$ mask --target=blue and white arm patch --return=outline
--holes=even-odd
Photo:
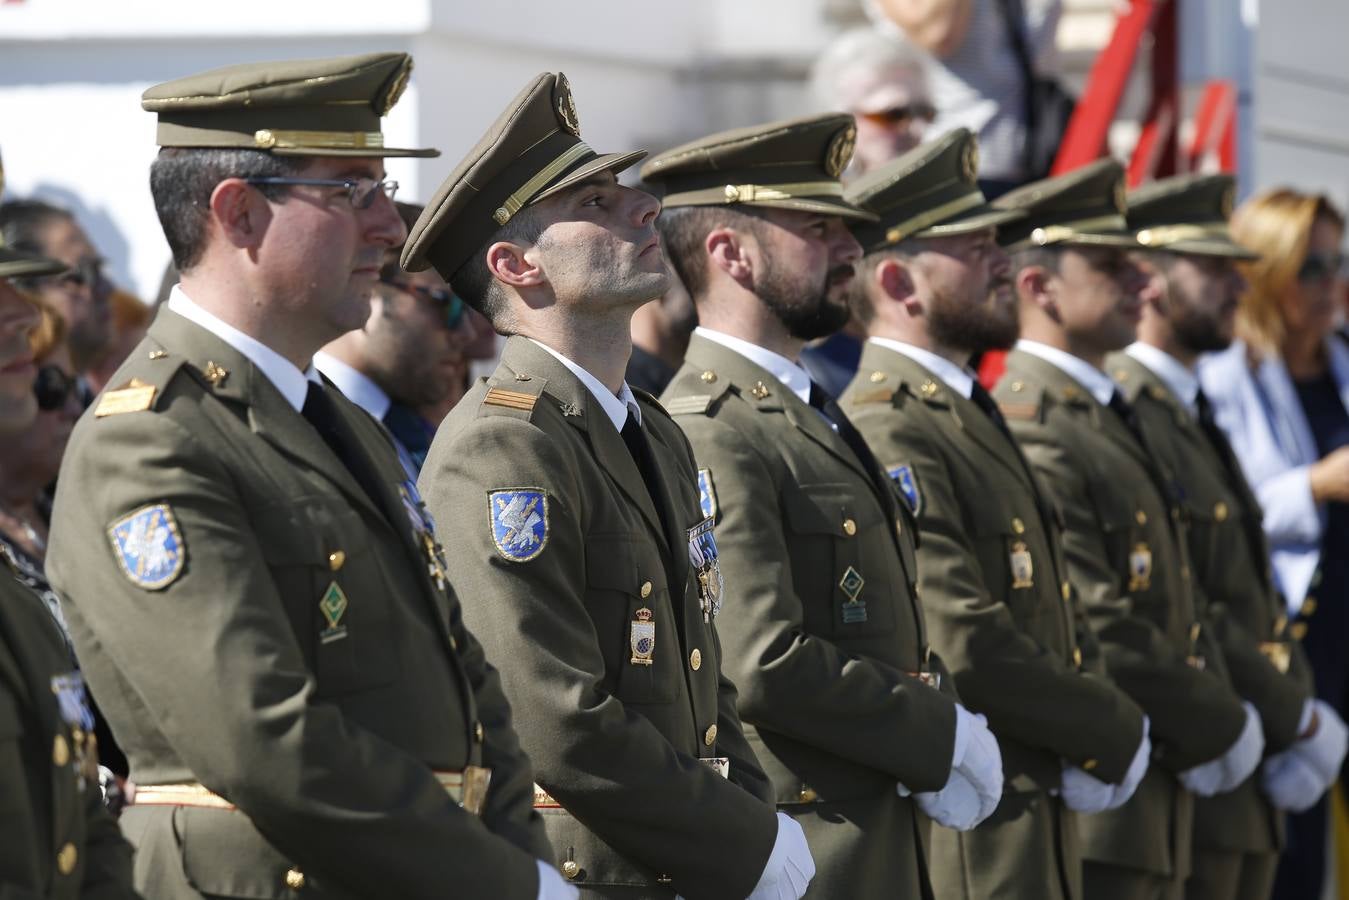
[[[513,488],[493,491],[488,494],[489,520],[495,546],[502,557],[512,562],[525,562],[536,558],[545,548],[549,535],[547,492],[537,488]]]
[[[907,502],[914,516],[918,516],[922,508],[922,496],[917,482],[917,478],[912,466],[906,462],[886,467],[886,473],[896,486]]]
[[[107,531],[117,560],[126,577],[134,584],[148,590],[162,590],[178,578],[184,568],[186,547],[170,505],[165,502],[139,509],[112,523]]]

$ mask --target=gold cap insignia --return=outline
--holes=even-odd
[[[401,97],[405,90],[413,67],[412,57],[408,56],[403,64],[395,74],[381,100],[378,101],[377,108],[380,116],[386,116]]]
[[[979,156],[978,145],[974,139],[970,139],[963,147],[961,155],[961,174],[966,183],[974,183],[977,179]]]
[[[559,72],[555,89],[555,101],[558,117],[564,129],[576,137],[580,137],[579,119],[568,80],[564,74]]]
[[[856,135],[856,128],[850,125],[836,135],[829,145],[824,164],[825,170],[830,177],[837,178],[842,174],[852,157],[855,145]]]

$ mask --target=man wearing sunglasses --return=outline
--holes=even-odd
[[[137,845],[136,882],[154,897],[333,895],[373,897],[565,898],[575,894],[548,863],[552,850],[532,804],[532,773],[518,746],[498,678],[462,621],[432,521],[382,429],[315,373],[310,359],[323,345],[365,323],[383,259],[405,236],[383,158],[435,155],[435,151],[385,147],[379,124],[406,86],[412,59],[398,52],[233,66],[153,87],[143,96],[143,108],[157,113],[160,152],[151,170],[151,191],[181,279],[140,345],[72,435],[55,504],[48,572],[61,593],[80,659],[129,758],[136,792],[121,821]]]
[[[437,426],[422,416],[419,410],[441,403],[450,393],[467,338],[462,327],[466,306],[433,270],[407,274],[397,264],[401,245],[387,252],[373,295],[371,313],[364,326],[333,341],[315,356],[315,366],[343,392],[346,396],[384,424],[392,436],[401,460],[414,480],[420,472]],[[400,202],[396,205],[406,227],[411,228],[424,207]]]

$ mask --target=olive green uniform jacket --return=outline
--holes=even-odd
[[[432,579],[425,541],[410,523],[404,473],[385,434],[372,419],[329,387],[349,447],[371,462],[379,496],[368,496],[319,434],[254,365],[218,337],[165,308],[110,384],[137,380],[155,390],[146,410],[97,417],[98,402],[78,423],[66,452],[54,514],[48,572],[63,597],[82,666],[130,762],[132,779],[140,786],[197,781],[238,809],[159,805],[128,807],[120,821],[136,849],[136,883],[153,898],[292,896],[287,884],[303,876],[305,895],[317,897],[443,897],[450,884],[458,896],[535,899],[538,888],[537,859],[552,856],[541,823],[532,810],[532,774],[519,748],[496,674],[463,624],[455,596]],[[127,514],[154,504],[171,509],[184,562],[175,580],[154,590],[133,583],[107,529]],[[494,771],[481,819],[451,800],[432,770],[460,771],[470,764]],[[321,605],[335,587],[347,603],[331,626]]]
[[[1056,365],[1016,349],[1008,355],[1006,372],[993,393],[1023,451],[1056,499],[1065,519],[1064,547],[1070,579],[1099,641],[1110,676],[1150,716],[1154,761],[1133,798],[1119,809],[1081,818],[1085,859],[1179,880],[1189,875],[1193,798],[1173,775],[1223,754],[1237,738],[1245,723],[1245,711],[1221,675],[1221,657],[1206,650],[1180,515],[1163,490],[1163,475],[1123,420]]]
[[[7,558],[0,562],[0,831],[0,898],[6,900],[135,898],[131,885],[131,851],[110,814],[104,808],[98,781],[96,752],[85,731],[89,723],[71,715],[83,709],[80,675],[73,668],[67,645],[43,600],[15,579]],[[66,703],[77,708],[64,708],[57,690],[64,692]]]
[[[1255,706],[1264,726],[1267,754],[1280,752],[1295,743],[1301,712],[1312,691],[1310,670],[1298,643],[1287,633],[1283,602],[1272,582],[1268,550],[1261,523],[1261,509],[1228,446],[1217,448],[1163,380],[1134,357],[1121,353],[1110,356],[1106,366],[1136,410],[1151,449],[1178,484],[1186,519],[1191,568],[1208,601],[1206,622],[1217,639],[1236,692]],[[1283,816],[1271,807],[1260,791],[1258,774],[1231,793],[1196,800],[1194,841],[1197,847],[1248,853],[1274,853],[1281,848]]]
[[[692,443],[718,524],[718,540],[728,593],[722,621],[726,666],[741,691],[740,710],[782,810],[796,817],[806,832],[818,869],[808,897],[889,898],[930,896],[923,841],[930,824],[910,799],[897,796],[897,781],[916,792],[940,790],[948,780],[954,745],[955,713],[949,677],[935,690],[914,675],[925,670],[941,675],[940,660],[929,652],[922,611],[915,597],[914,521],[880,473],[869,471],[821,415],[763,369],[735,351],[694,334],[684,364],[663,398]]]
[[[1001,747],[1006,780],[1003,801],[990,819],[968,834],[939,828],[934,834],[933,881],[938,897],[1081,897],[1081,855],[1076,816],[1055,797],[1064,763],[1084,768],[1105,782],[1121,782],[1142,739],[1143,719],[1140,709],[1108,680],[1083,672],[1071,588],[1062,548],[1059,515],[1014,443],[985,412],[916,361],[892,349],[867,342],[856,377],[841,401],[886,471],[912,479],[920,537],[918,554],[920,595],[934,647],[950,668],[964,704],[986,715]]]
[[[659,503],[654,503],[632,455],[596,397],[560,361],[525,337],[512,337],[493,376],[474,386],[441,426],[422,471],[421,484],[433,513],[457,526],[446,534],[452,581],[465,603],[466,619],[488,648],[517,712],[517,726],[536,767],[546,825],[565,876],[603,896],[742,900],[758,882],[775,841],[777,826],[764,775],[746,741],[735,708],[735,689],[722,673],[718,628],[726,620],[705,621],[689,552],[689,531],[702,523],[692,454],[681,432],[651,396],[639,393],[642,427],[659,471]],[[541,493],[543,522],[535,525],[539,545],[525,555],[500,549],[494,534],[496,491]],[[648,665],[633,645],[648,625],[654,627]],[[728,758],[729,781],[699,759]]]

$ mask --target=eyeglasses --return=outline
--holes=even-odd
[[[418,298],[426,300],[442,310],[444,314],[446,327],[451,330],[458,328],[464,317],[464,304],[461,298],[448,289],[436,288],[413,284],[393,276],[380,276],[380,282]]]
[[[365,209],[370,207],[378,194],[382,193],[392,201],[399,187],[399,182],[392,180],[376,180],[369,178],[343,179],[326,179],[279,177],[257,177],[244,179],[246,183],[253,185],[279,185],[290,186],[295,185],[341,187],[346,188],[351,205],[357,209]]]
[[[860,112],[855,114],[857,118],[865,119],[874,124],[883,126],[894,127],[906,124],[914,119],[920,119],[927,123],[931,123],[937,115],[937,110],[931,103],[917,102],[912,104],[899,105],[873,112]]]
[[[49,412],[61,409],[78,388],[78,381],[76,377],[67,373],[56,365],[47,365],[39,368],[34,386],[34,390],[40,410]]]
[[[14,279],[29,287],[56,286],[78,289],[86,287],[93,289],[108,282],[103,272],[104,259],[85,259],[58,273],[33,277]]]
[[[1309,253],[1306,257],[1297,274],[1297,280],[1305,282],[1311,282],[1320,281],[1344,274],[1346,257],[1341,253],[1329,253],[1315,254]]]

